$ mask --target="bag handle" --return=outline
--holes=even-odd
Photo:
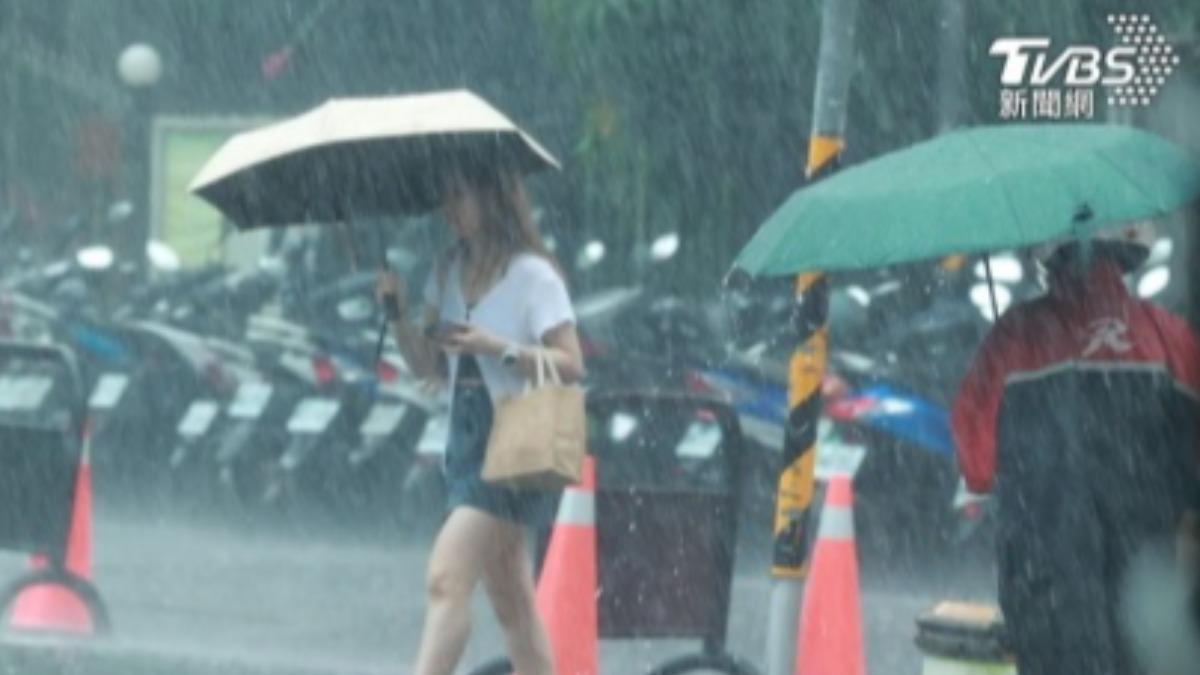
[[[555,386],[562,386],[562,380],[556,364],[549,356],[544,348],[538,347],[534,349],[537,367],[536,382],[536,388],[543,388],[546,384],[546,375],[549,374],[550,383]]]

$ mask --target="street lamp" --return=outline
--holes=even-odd
[[[119,56],[117,63],[118,73],[123,83],[132,88],[144,88],[152,86],[157,83],[161,76],[163,67],[161,58],[156,49],[149,45],[142,43],[135,43],[126,47]]]
[[[127,198],[133,202],[134,218],[126,220],[123,231],[116,235],[121,243],[119,248],[126,260],[137,260],[141,266],[141,251],[150,234],[149,211],[149,150],[150,92],[162,77],[164,68],[160,53],[150,44],[138,42],[127,45],[120,53],[116,61],[116,69],[121,82],[130,89],[131,105],[125,116],[125,157]]]

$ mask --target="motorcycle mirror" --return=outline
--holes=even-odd
[[[870,373],[876,366],[875,361],[869,357],[865,355],[850,351],[840,350],[832,353],[831,357],[849,371],[861,374]]]
[[[1175,247],[1172,239],[1168,237],[1164,237],[1156,240],[1152,247],[1148,258],[1145,265],[1151,265],[1164,263],[1170,260]]]
[[[41,271],[42,275],[48,278],[53,278],[61,276],[69,272],[71,268],[71,263],[66,260],[59,260],[48,264],[43,267]]]
[[[283,274],[286,270],[286,264],[283,258],[277,255],[263,255],[259,257],[257,264],[260,270],[273,274]]]
[[[375,303],[368,299],[360,296],[343,300],[338,303],[337,308],[338,315],[343,321],[356,323],[366,321],[372,318],[374,313]]]
[[[79,250],[76,255],[76,261],[81,267],[91,270],[104,270],[109,268],[113,265],[114,259],[113,251],[107,246],[100,245],[83,248]]]
[[[651,260],[657,262],[665,261],[671,259],[678,252],[681,242],[681,236],[676,232],[669,232],[658,237],[651,243],[649,251]]]
[[[107,222],[111,225],[122,223],[132,217],[136,209],[130,200],[120,200],[111,204],[107,211]]]
[[[845,289],[845,294],[863,307],[869,306],[871,301],[871,296],[869,292],[860,286],[854,285]]]
[[[149,240],[146,245],[146,254],[148,259],[155,268],[164,271],[176,271],[180,269],[181,265],[181,261],[178,255],[172,247],[165,243],[157,240]]]
[[[874,297],[882,296],[898,292],[902,287],[902,282],[892,278],[891,280],[885,281],[877,285],[870,291],[870,295]]]
[[[415,268],[419,262],[418,258],[411,252],[405,248],[393,247],[389,247],[386,253],[386,259],[389,267],[394,270],[403,275]]]

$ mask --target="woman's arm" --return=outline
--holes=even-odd
[[[441,359],[442,353],[439,345],[425,336],[424,329],[407,320],[389,322],[397,345],[410,369],[417,378],[423,380],[445,379],[444,363]],[[422,326],[432,326],[437,319],[437,312],[428,308],[424,314]]]
[[[587,374],[575,325],[571,323],[565,323],[546,332],[543,337],[543,351],[553,363],[564,383],[575,383],[581,381]],[[536,378],[537,370],[537,361],[533,348],[519,347],[517,351],[518,359],[517,365],[528,378]]]
[[[511,343],[474,326],[469,326],[444,338],[443,344],[447,349],[468,353],[485,355],[500,359],[510,350],[516,354],[517,362],[513,367],[518,368],[531,380],[537,377],[537,361],[534,347]],[[582,380],[586,373],[582,357],[582,353],[574,323],[566,322],[547,331],[543,336],[541,348],[553,363],[564,383],[574,383]]]
[[[547,264],[541,269],[533,268],[527,299],[529,304],[513,310],[522,313],[527,324],[528,335],[540,336],[540,348],[547,354],[564,383],[580,382],[586,374],[570,301],[565,284],[551,266]],[[535,346],[511,342],[475,326],[470,326],[442,338],[443,347],[452,351],[487,355],[502,360],[508,354],[516,355],[516,363],[512,365],[532,380],[537,376],[537,361]]]
[[[407,314],[407,293],[399,279],[392,273],[381,273],[377,285],[377,292],[381,302],[385,302],[389,296],[395,299],[397,320],[389,321],[389,325],[398,347],[413,375],[422,380],[443,379],[445,376],[440,345],[426,336],[425,329],[437,322],[438,314],[434,309],[426,309],[423,315],[421,324],[417,325],[405,318]]]

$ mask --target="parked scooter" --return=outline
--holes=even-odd
[[[81,367],[89,393],[91,432],[95,469],[114,498],[141,502],[155,493],[166,465],[164,446],[169,445],[171,425],[190,400],[203,391],[213,391],[223,385],[226,373],[220,368],[219,359],[203,346],[201,338],[138,320],[138,308],[133,299],[119,302],[104,289],[121,265],[107,247],[93,246],[78,251],[74,258],[10,277],[9,287],[40,294],[43,300],[10,291],[2,304],[9,324],[21,324],[27,332],[30,322],[42,322],[47,336],[70,345],[81,357]]]
[[[262,313],[248,318],[247,338],[265,365],[269,364],[275,377],[290,380],[288,407],[278,418],[260,420],[261,425],[278,425],[263,432],[272,438],[272,448],[255,450],[255,464],[262,464],[257,476],[259,486],[238,492],[250,507],[277,509],[283,504],[301,501],[301,493],[311,491],[311,498],[328,500],[328,490],[319,489],[327,474],[331,457],[338,454],[335,446],[349,444],[356,421],[361,418],[374,396],[374,378],[355,363],[333,354],[319,337],[304,327],[285,318]]]
[[[359,427],[359,445],[345,457],[350,479],[347,494],[363,496],[362,508],[383,515],[387,521],[396,523],[402,532],[418,535],[432,534],[440,524],[445,501],[445,487],[441,470],[448,426],[445,401],[416,382],[405,366],[399,352],[385,351],[379,370],[379,397],[371,411]]]
[[[965,544],[966,525],[962,525],[957,489],[957,472],[947,410],[957,382],[975,344],[986,329],[986,318],[965,298],[952,296],[957,288],[910,287],[917,282],[886,272],[859,273],[858,278],[834,284],[829,305],[830,344],[824,393],[824,415],[844,441],[869,449],[855,476],[859,537],[864,547],[878,547],[896,554],[903,550],[931,552]],[[735,402],[748,437],[769,447],[781,447],[787,422],[788,363],[796,344],[792,335],[790,290],[781,286],[758,298],[733,298],[734,309],[741,312],[739,325],[750,329],[732,335],[733,352],[725,364],[697,372],[701,384],[726,392]]]
[[[210,469],[205,460],[214,454],[217,435],[214,430],[222,408],[222,402],[215,399],[201,398],[191,402],[176,426],[176,439],[168,460],[168,486],[177,506],[198,511],[205,509],[216,497],[213,493],[214,483],[209,479]]]

